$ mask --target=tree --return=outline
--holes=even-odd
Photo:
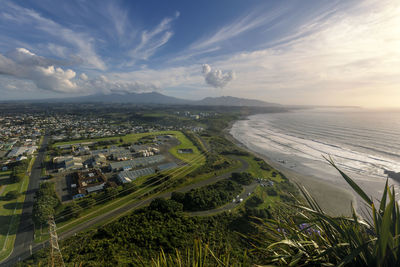
[[[15,190],[11,190],[13,191],[9,191],[6,195],[7,196],[5,196],[7,200],[12,200],[17,199],[20,195],[21,194],[17,191]]]
[[[246,172],[241,172],[243,173],[232,173],[231,178],[233,180],[243,185],[250,185],[254,179],[251,174]]]
[[[163,213],[168,213],[181,212],[183,209],[183,205],[173,200],[166,200],[162,198],[155,198],[150,204],[149,208],[152,210],[156,210]]]
[[[176,201],[180,203],[184,203],[185,194],[181,192],[172,192],[171,196],[171,200],[172,200]]]
[[[111,197],[109,198],[114,199],[118,194],[119,193],[117,189],[113,187],[109,187],[106,189],[106,193],[107,197]]]

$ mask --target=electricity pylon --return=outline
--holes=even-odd
[[[49,266],[54,267],[65,267],[61,252],[59,248],[58,241],[58,236],[56,230],[56,225],[53,217],[50,217],[48,221],[50,238],[50,255]]]

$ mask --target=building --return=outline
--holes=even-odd
[[[24,154],[29,155],[33,154],[37,149],[37,146],[25,147],[27,146],[24,146],[20,147],[14,147],[8,154],[8,158],[17,157]]]
[[[107,182],[106,178],[100,170],[96,169],[91,170],[86,172],[77,172],[73,174],[73,181],[71,185],[71,190],[74,198],[84,195],[90,194],[90,193],[103,190]]]
[[[80,157],[76,157],[68,156],[66,157],[57,157],[53,158],[53,162],[56,166],[58,170],[58,171],[71,170],[77,170],[83,168],[82,160]]]
[[[152,174],[156,173],[155,172],[154,168],[142,168],[144,169],[140,169],[131,171],[123,171],[118,174],[118,181],[123,184],[126,183],[132,182],[133,181],[140,177],[145,176]]]
[[[188,154],[193,153],[193,149],[189,148],[186,148],[182,149],[178,149],[178,153],[184,154]]]
[[[157,163],[161,162],[166,158],[162,155],[154,155],[156,156],[151,156],[142,158],[138,158],[131,160],[116,162],[114,162],[110,163],[109,168],[114,171],[123,170],[128,170],[133,169],[139,167],[144,167]]]
[[[158,165],[156,168],[158,171],[162,171],[176,168],[177,167],[179,166],[174,162],[168,162],[170,163],[166,163]]]

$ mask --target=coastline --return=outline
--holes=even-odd
[[[354,195],[348,190],[326,180],[324,180],[312,175],[305,175],[273,162],[267,155],[264,155],[250,149],[231,135],[230,131],[233,125],[237,121],[232,121],[229,125],[223,132],[226,138],[241,148],[261,158],[274,168],[281,172],[292,182],[306,188],[308,192],[312,195],[326,213],[334,216],[338,216],[342,215],[349,216],[351,215],[351,203],[357,211],[357,201]],[[238,120],[248,119],[247,117]]]

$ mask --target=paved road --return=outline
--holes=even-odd
[[[34,244],[34,231],[33,222],[31,218],[32,209],[34,201],[34,197],[35,193],[39,186],[41,175],[42,164],[45,158],[45,151],[46,151],[49,139],[47,135],[44,138],[36,159],[33,165],[29,180],[29,183],[25,198],[24,204],[16,237],[13,251],[9,258],[4,261],[0,263],[0,266],[13,266],[20,259],[24,259],[30,255],[30,246]]]
[[[94,225],[111,218],[117,218],[123,215],[132,210],[148,205],[153,200],[158,197],[167,198],[171,197],[171,192],[167,192],[152,196],[144,200],[138,202],[132,203],[122,207],[105,213],[89,220],[65,232],[59,234],[59,239],[64,239],[69,237]],[[186,192],[199,187],[205,186],[230,177],[232,172],[243,172],[247,170],[249,166],[247,162],[238,157],[233,157],[241,162],[242,166],[238,168],[231,172],[226,173],[222,175],[213,177],[209,179],[198,182],[181,188],[175,191]],[[18,247],[18,250],[14,249],[14,252],[4,264],[4,266],[12,266],[20,259],[22,260],[30,256],[29,245],[33,242],[31,241],[28,243],[24,243],[25,245],[21,247]],[[34,252],[42,248],[45,245],[42,243],[33,245],[32,250]],[[31,232],[31,240],[33,240],[33,232]],[[3,263],[0,265],[3,266]]]

